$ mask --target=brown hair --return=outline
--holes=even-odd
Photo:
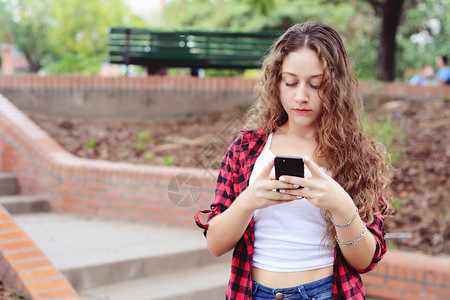
[[[363,132],[361,120],[362,99],[359,93],[357,81],[353,75],[352,67],[343,43],[338,33],[331,27],[318,22],[310,22],[294,25],[287,30],[273,45],[263,63],[261,81],[254,90],[257,102],[255,108],[250,112],[252,119],[249,123],[256,122],[256,126],[262,128],[268,133],[277,129],[286,122],[288,117],[281,104],[279,93],[282,63],[289,53],[306,47],[316,52],[324,68],[324,72],[319,94],[323,104],[323,112],[316,122],[317,127],[316,138],[318,145],[315,151],[314,156],[316,163],[331,172],[332,176],[347,192],[352,198],[359,211],[361,217],[368,225],[374,221],[374,213],[388,214],[391,209],[388,199],[388,186],[390,182],[390,162],[384,146],[373,141],[368,135]],[[327,236],[334,242],[335,229],[327,217]],[[331,246],[336,246],[332,241]]]

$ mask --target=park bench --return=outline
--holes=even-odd
[[[110,28],[109,57],[111,64],[140,65],[152,68],[167,67],[177,67],[227,69],[246,69],[259,68],[263,58],[268,52],[272,43],[280,33],[274,31],[252,32],[204,32],[196,31],[174,32],[151,31],[146,29],[118,28]]]

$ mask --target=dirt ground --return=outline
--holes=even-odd
[[[431,254],[450,254],[449,197],[450,141],[449,102],[444,100],[411,102],[405,101],[386,102],[383,107],[391,111],[394,119],[405,131],[406,139],[403,145],[405,152],[394,165],[396,169],[391,187],[396,211],[395,215],[386,221],[386,231],[403,237],[389,239],[390,246],[394,248]],[[80,157],[113,161],[125,161],[138,164],[178,166],[217,169],[222,155],[247,118],[242,109],[234,111],[180,120],[149,123],[135,123],[120,121],[111,122],[76,119],[44,117],[30,114],[30,117],[69,151]],[[375,116],[381,113],[379,108],[368,112]]]
[[[0,299],[3,300],[16,300],[23,299],[25,298],[12,289],[3,285],[2,281],[0,281]]]

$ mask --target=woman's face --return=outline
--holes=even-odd
[[[304,48],[289,53],[285,58],[282,64],[281,73],[281,79],[279,87],[280,91],[280,97],[281,103],[288,116],[289,125],[302,127],[305,129],[315,129],[315,122],[322,112],[322,101],[319,96],[320,92],[320,86],[324,72],[323,66],[316,52],[308,48]]]

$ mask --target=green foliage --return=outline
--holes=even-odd
[[[46,71],[50,74],[73,74],[89,76],[90,75],[95,75],[99,73],[101,69],[101,66],[105,58],[105,53],[97,56],[88,56],[83,53],[67,53],[62,56],[57,62],[51,63],[45,66]]]
[[[241,102],[237,104],[237,108],[238,108],[244,112],[246,112],[250,111],[253,107],[252,103],[246,102]]]
[[[287,0],[247,0],[243,1],[237,0],[174,0],[163,6],[163,17],[167,25],[167,29],[185,30],[192,29],[211,31],[218,30],[243,31],[266,30],[283,30],[295,23],[316,20],[326,23],[335,28],[341,35],[352,60],[357,78],[361,80],[373,80],[375,76],[375,65],[377,57],[381,20],[367,0],[352,0],[348,1],[330,0],[305,0],[301,1]],[[448,41],[448,35],[450,31],[448,0],[426,0],[422,1],[405,1],[405,10],[397,37],[398,49],[396,58],[397,72],[397,77],[407,79],[417,68],[427,64],[433,64],[435,55],[446,53],[450,53],[450,45]],[[411,37],[423,31],[430,31],[430,23],[437,22],[441,28],[439,32],[431,34],[422,49],[418,49],[418,44],[411,41]]]
[[[403,202],[401,198],[396,197],[392,200],[391,204],[395,211],[401,210],[400,209],[402,206]]]
[[[89,140],[85,143],[85,147],[89,149],[91,149],[95,148],[96,144],[96,141],[91,139]]]
[[[397,122],[393,120],[391,114],[384,115],[380,115],[377,119],[367,114],[365,114],[363,118],[363,125],[364,131],[376,141],[382,144],[386,147],[387,152],[390,154],[392,163],[396,162],[406,150],[404,145],[405,143],[406,135],[404,130]]]
[[[166,166],[173,166],[175,163],[175,159],[170,154],[166,154],[165,156],[164,154],[163,160],[163,164]]]
[[[146,147],[144,143],[141,142],[137,142],[133,144],[132,149],[137,152],[142,152],[144,151]]]
[[[205,76],[210,77],[229,77],[240,76],[243,74],[243,70],[239,70],[223,69],[206,69],[205,72]]]
[[[137,152],[142,152],[146,150],[149,144],[153,144],[156,142],[155,141],[151,132],[152,131],[146,130],[139,130],[136,134],[135,138],[136,142],[132,145],[132,149],[136,151]],[[146,155],[150,155],[151,152],[147,152],[143,154]],[[150,160],[154,159],[152,158],[153,159],[148,159]]]
[[[144,156],[145,159],[151,161],[152,161],[156,158],[155,157],[154,153],[150,151],[146,151],[143,156]]]
[[[138,27],[147,27],[143,19],[134,15],[128,7],[120,0],[0,0],[0,42],[14,42],[31,64],[33,71],[38,71],[43,65],[47,73],[56,74],[76,74],[85,75],[96,74],[107,54],[108,46],[108,31],[111,26]],[[164,30],[185,30],[194,29],[206,31],[224,30],[233,31],[283,30],[295,23],[316,20],[329,24],[340,33],[352,60],[357,77],[361,80],[370,80],[375,78],[375,65],[379,40],[380,18],[375,13],[368,0],[304,0],[300,1],[290,0],[175,0],[167,1],[163,8],[162,14],[165,24]],[[450,53],[450,46],[448,39],[450,29],[448,0],[405,1],[405,10],[397,35],[396,76],[403,80],[409,79],[416,70],[426,64],[434,65],[434,59],[437,55]],[[206,70],[206,76],[242,76],[242,71],[218,70]],[[422,38],[422,43],[416,42]],[[169,71],[170,76],[175,72]]]
[[[136,139],[141,142],[149,143],[150,144],[154,144],[155,142],[154,138],[153,137],[152,132],[148,130],[140,130],[136,135]]]
[[[113,26],[145,26],[145,22],[133,14],[121,0],[67,0],[63,1],[53,0],[0,0],[0,41],[13,41],[26,56],[32,67],[32,71],[37,71],[43,66],[48,66],[47,72],[59,74],[73,74],[88,75],[98,73],[102,62],[105,58],[108,50],[109,28]]]
[[[448,42],[448,37],[450,33],[450,9],[448,6],[448,0],[426,0],[422,1],[406,1],[407,9],[403,16],[404,20],[402,26],[400,26],[397,38],[397,52],[396,56],[397,66],[397,78],[409,79],[417,70],[427,64],[431,65],[436,69],[434,63],[436,55],[446,54],[450,54],[450,45]]]

